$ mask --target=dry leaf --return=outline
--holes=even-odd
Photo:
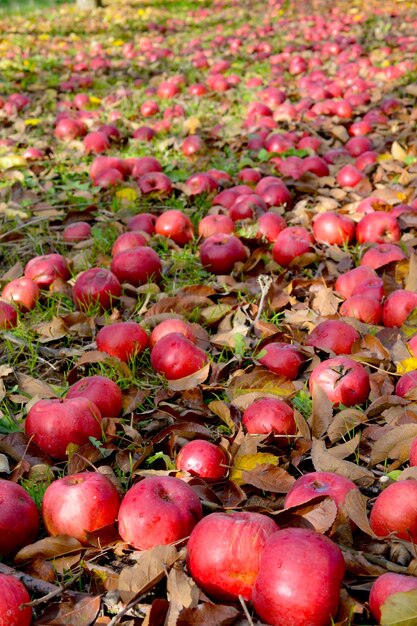
[[[101,600],[100,596],[94,596],[89,594],[69,592],[64,593],[59,601],[51,603],[39,619],[34,622],[34,626],[89,626],[93,623],[97,616],[100,608]]]
[[[269,453],[258,453],[254,454],[238,455],[234,457],[232,466],[230,470],[229,479],[239,485],[245,484],[245,479],[243,475],[244,472],[248,472],[260,465],[270,465],[277,466],[279,461],[278,457]]]
[[[342,475],[357,483],[361,486],[369,486],[373,484],[375,478],[372,472],[352,462],[341,460],[331,454],[331,449],[327,450],[324,440],[313,439],[311,455],[314,467],[316,471],[331,471]]]
[[[66,536],[58,536],[56,537],[47,537],[27,546],[23,547],[16,555],[14,561],[17,563],[22,563],[34,559],[50,559],[80,552],[83,548],[82,544],[75,538]]]
[[[184,609],[181,613],[177,621],[177,626],[229,626],[234,623],[239,614],[239,610],[232,606],[218,604],[214,604],[210,602],[205,602],[200,604],[195,608]]]
[[[367,422],[367,418],[365,414],[359,410],[350,408],[341,411],[335,415],[327,431],[328,438],[333,443],[339,440],[352,430],[358,425],[363,424]]]
[[[397,425],[393,428],[388,426],[384,428],[384,433],[374,444],[371,453],[370,464],[374,465],[389,459],[397,459],[402,463],[409,458],[411,444],[414,438],[417,437],[417,424],[409,423],[410,424]]]
[[[38,399],[56,398],[57,394],[49,384],[43,381],[23,373],[17,371],[16,376],[20,392],[28,395],[32,398],[36,396]]]
[[[373,537],[375,536],[370,526],[367,511],[367,499],[358,489],[352,489],[346,493],[345,500],[344,499],[343,509],[350,520],[359,528],[368,535]]]
[[[192,608],[197,607],[199,598],[199,589],[196,583],[181,569],[174,567],[170,571],[167,577],[167,591],[169,600],[182,608]]]
[[[226,392],[229,399],[235,406],[241,407],[242,397],[250,394],[251,402],[260,397],[272,397],[287,398],[295,393],[295,387],[292,382],[267,370],[261,368],[257,368],[250,373],[234,376],[230,382]]]
[[[221,420],[230,430],[233,435],[235,431],[235,425],[231,416],[231,412],[228,406],[224,402],[216,400],[209,403],[208,406],[211,412],[218,416]]]
[[[333,416],[333,405],[324,390],[319,385],[315,385],[312,394],[312,414],[309,422],[314,438],[321,438],[326,432],[331,423]]]
[[[261,464],[250,470],[246,470],[242,471],[242,476],[243,484],[248,484],[264,491],[268,491],[272,493],[288,493],[296,479],[292,476],[284,469],[271,464]]]
[[[167,381],[168,388],[176,391],[180,391],[193,389],[204,382],[208,377],[210,370],[210,363],[208,363],[202,368],[194,373],[179,379]]]
[[[122,600],[126,603],[130,602],[134,597],[141,595],[147,592],[151,589],[163,578],[167,571],[179,557],[179,553],[175,547],[171,545],[160,545],[140,553],[137,560],[137,564],[131,567],[126,567],[121,571],[119,579],[119,589]]]
[[[381,616],[380,623],[386,626],[416,626],[417,622],[417,589],[412,589],[414,590],[390,594],[381,607]]]

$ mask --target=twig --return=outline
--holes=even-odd
[[[135,606],[139,602],[140,598],[140,596],[136,598],[135,598],[118,612],[111,620],[108,624],[108,626],[116,626],[128,611]]]
[[[257,281],[260,287],[261,292],[261,296],[258,308],[257,314],[253,322],[252,326],[258,322],[260,318],[265,304],[265,300],[273,281],[271,276],[261,274],[258,276]]]
[[[31,576],[2,563],[0,563],[0,572],[7,575],[13,576],[21,581],[29,591],[39,594],[44,594],[41,599],[33,601],[38,604],[50,598],[60,594],[64,589],[63,587],[54,585],[53,584]],[[32,603],[30,603],[31,607]]]
[[[248,621],[249,626],[254,626],[253,621],[249,613],[246,603],[244,599],[240,594],[239,596],[239,600],[244,612],[246,617]]]

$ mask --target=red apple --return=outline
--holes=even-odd
[[[204,367],[209,360],[205,352],[199,348],[191,341],[181,333],[175,332],[163,336],[154,346],[151,353],[151,362],[152,366],[158,373],[162,374],[169,380],[176,380],[193,374]]]
[[[101,328],[96,337],[97,347],[100,350],[125,362],[127,362],[141,353],[145,350],[148,344],[148,337],[146,332],[141,325],[133,321],[110,324]]]
[[[85,271],[78,276],[73,287],[73,299],[78,309],[83,310],[87,310],[93,306],[99,305],[102,310],[107,310],[111,308],[121,295],[121,286],[117,277],[109,270],[102,268],[92,268]]]
[[[57,138],[64,141],[70,141],[84,136],[86,132],[86,128],[82,122],[78,120],[68,117],[64,117],[57,122],[54,133]]]
[[[395,594],[415,590],[417,589],[417,580],[414,576],[401,574],[391,572],[387,572],[379,576],[372,585],[369,596],[369,606],[372,614],[378,623],[380,623],[381,617],[381,610],[388,599]]]
[[[186,471],[193,475],[198,476],[208,482],[216,482],[225,478],[228,471],[228,460],[225,452],[221,447],[205,440],[199,439],[194,439],[183,446],[177,456],[176,461],[176,466],[178,470]]]
[[[203,590],[216,600],[226,601],[235,600],[241,595],[247,601],[251,599],[253,585],[258,574],[260,558],[267,539],[278,530],[277,524],[270,518],[263,514],[251,512],[216,512],[208,515],[197,524],[192,532],[187,545],[187,565],[192,577]]]
[[[181,149],[182,153],[186,156],[193,156],[200,153],[204,151],[204,143],[202,139],[199,135],[190,135],[182,142]]]
[[[154,129],[151,128],[147,126],[141,126],[134,131],[132,135],[132,138],[137,140],[139,141],[148,142],[152,141],[152,140],[156,134],[154,130]]]
[[[341,475],[334,472],[316,471],[299,476],[285,497],[284,507],[287,508],[301,504],[310,500],[318,496],[325,495],[331,497],[336,503],[338,510],[343,506],[347,492],[359,488],[350,480]]]
[[[158,196],[163,196],[170,195],[173,189],[171,179],[166,174],[156,171],[158,172],[151,172],[141,175],[137,181],[141,192],[144,195],[154,194]]]
[[[55,279],[59,278],[66,281],[70,276],[67,260],[62,255],[53,253],[53,254],[42,255],[33,258],[26,264],[24,272],[26,278],[33,280],[40,288],[47,288]]]
[[[157,102],[153,100],[146,100],[141,104],[140,109],[140,113],[145,117],[151,117],[159,113],[159,106]]]
[[[258,193],[264,201],[269,207],[274,206],[279,206],[284,205],[286,209],[291,208],[292,204],[292,197],[290,192],[286,185],[277,179],[279,181],[265,187],[262,191],[258,191],[258,185],[254,192]]]
[[[105,376],[99,375],[95,375],[82,378],[70,387],[66,395],[67,399],[78,397],[84,397],[94,402],[103,417],[116,417],[122,412],[123,398],[122,393],[118,385],[113,381]]]
[[[112,256],[115,256],[121,252],[131,249],[138,246],[146,246],[148,242],[145,236],[137,231],[131,231],[129,232],[123,233],[117,237],[112,247]]]
[[[341,305],[339,310],[339,314],[344,317],[354,318],[364,323],[376,325],[380,324],[382,320],[382,311],[383,309],[381,301],[372,295],[368,296],[364,293],[353,295],[346,299]]]
[[[88,542],[88,534],[114,523],[117,517],[120,501],[118,491],[111,481],[105,475],[98,472],[84,472],[76,474],[72,474],[52,482],[46,490],[42,502],[42,516],[46,530],[50,536],[68,535],[75,538],[83,543]]]
[[[260,398],[251,403],[245,410],[242,417],[242,423],[249,434],[263,434],[272,433],[275,435],[294,435],[297,430],[294,418],[294,412],[292,408],[283,401],[277,398]]]
[[[227,234],[231,234],[234,232],[235,224],[233,220],[229,216],[220,214],[216,215],[209,214],[201,219],[198,225],[198,236],[206,238],[219,233]]]
[[[291,263],[296,263],[297,258],[306,253],[312,251],[313,236],[303,227],[293,226],[295,227],[287,227],[278,234],[272,249],[272,254],[274,261],[283,267],[288,267]]]
[[[150,349],[152,349],[156,343],[166,335],[174,332],[183,334],[187,338],[194,343],[196,343],[196,338],[191,326],[190,323],[178,318],[170,318],[163,321],[156,325],[152,331],[149,340]]]
[[[369,296],[371,292],[377,299],[383,298],[384,290],[383,282],[382,280],[375,271],[367,266],[359,266],[340,275],[336,281],[335,286],[336,291],[340,293],[344,298],[348,298],[356,293],[363,293]]]
[[[207,238],[200,246],[200,258],[202,266],[209,271],[215,274],[228,274],[232,272],[236,262],[245,262],[247,255],[246,249],[239,238],[231,234],[218,233]]]
[[[399,246],[394,244],[387,243],[383,244],[376,244],[365,252],[361,259],[361,265],[365,265],[375,270],[386,265],[406,258],[405,254]]]
[[[39,447],[53,458],[60,460],[66,459],[66,451],[69,444],[74,444],[81,446],[87,443],[91,437],[101,440],[102,432],[101,426],[102,418],[96,405],[86,398],[79,397],[65,400],[53,399],[39,400],[32,406],[27,415],[25,423],[25,432]]]
[[[147,233],[152,236],[155,231],[155,224],[157,217],[149,213],[144,213],[133,216],[129,219],[127,223],[129,230],[136,231],[143,231]]]
[[[18,316],[16,308],[9,303],[2,300],[0,300],[0,330],[5,330],[17,327],[18,320]]]
[[[159,545],[166,545],[187,537],[202,516],[202,507],[197,495],[190,485],[177,478],[169,476],[151,476],[142,480],[129,489],[123,499],[118,513],[119,531],[122,539],[138,550],[146,550]]]
[[[364,179],[364,175],[361,171],[351,164],[348,164],[340,169],[336,177],[337,184],[342,187],[346,187],[351,188],[355,187]]]
[[[98,154],[104,152],[110,148],[110,142],[108,137],[105,133],[98,131],[94,131],[89,133],[85,136],[83,142],[85,154]]]
[[[417,466],[417,437],[415,437],[412,442],[410,450],[410,466],[412,467]]]
[[[2,626],[29,626],[32,622],[32,610],[30,606],[22,608],[22,605],[30,603],[31,599],[28,592],[22,582],[12,575],[0,574],[0,622]]]
[[[229,216],[234,222],[245,219],[252,219],[256,216],[266,212],[267,206],[261,197],[255,194],[239,195],[235,200],[229,210]]]
[[[136,247],[123,251],[116,255],[112,260],[111,265],[111,269],[114,274],[121,283],[128,283],[136,287],[145,284],[149,281],[157,282],[161,279],[162,265],[159,255],[153,249],[148,246],[136,246]]]
[[[309,172],[319,177],[328,176],[330,172],[327,164],[325,160],[318,156],[311,156],[303,159],[301,163],[301,173]]]
[[[77,221],[71,223],[66,226],[63,232],[63,240],[67,243],[75,243],[89,239],[91,236],[91,225],[87,222],[81,221]]]
[[[185,184],[187,189],[187,194],[194,196],[209,193],[218,189],[218,183],[212,176],[207,173],[203,173],[199,172],[192,175],[187,179]]]
[[[415,543],[417,540],[417,480],[409,479],[411,480],[401,480],[391,484],[382,491],[375,500],[370,515],[370,525],[373,531],[377,536],[384,537],[391,534],[401,539]]]
[[[357,157],[365,152],[373,150],[373,143],[371,139],[367,137],[363,136],[355,136],[348,140],[345,145],[345,148],[349,154],[353,157]]]
[[[0,479],[0,499],[1,503],[0,512],[0,554],[3,559],[12,557],[20,548],[33,543],[37,535],[39,527],[39,514],[35,503],[31,497],[24,488],[10,480]]]
[[[271,242],[275,242],[278,236],[287,226],[285,219],[280,215],[271,211],[268,211],[259,217],[257,221],[258,228],[257,237],[264,237],[267,241]]]
[[[312,372],[310,376],[309,383],[310,392],[313,393],[315,385],[319,385],[332,403],[341,403],[348,407],[365,402],[368,397],[370,389],[369,375],[363,366],[349,357],[345,356],[340,356],[322,361]]]
[[[90,176],[94,182],[102,174],[107,171],[115,169],[119,171],[122,176],[122,178],[127,176],[129,173],[129,169],[127,165],[125,160],[115,157],[103,156],[99,156],[94,159],[90,168]]]
[[[336,613],[339,602],[340,587],[345,571],[345,565],[342,553],[336,544],[327,537],[314,531],[302,528],[286,528],[275,533],[268,539],[261,554],[259,572],[254,585],[252,597],[254,608],[261,619],[273,626],[328,626]]]
[[[117,186],[121,182],[123,181],[123,175],[119,169],[109,168],[99,173],[94,180],[94,186],[100,187],[105,189]]]
[[[325,212],[317,215],[313,222],[313,234],[317,242],[341,246],[352,243],[355,236],[355,222],[350,218],[344,215],[331,212]]]
[[[180,211],[175,209],[164,211],[157,219],[155,225],[155,232],[158,234],[169,238],[179,245],[182,246],[192,241],[194,234],[194,229],[191,221],[187,215]]]
[[[40,295],[40,290],[38,285],[32,279],[24,277],[17,278],[9,282],[2,290],[2,298],[7,302],[14,305],[19,309],[25,311],[31,310],[35,307]]]
[[[356,238],[359,243],[373,242],[376,243],[385,243],[395,241],[399,241],[401,237],[401,230],[397,218],[391,214],[384,211],[375,211],[375,212],[364,215],[356,227]]]
[[[386,299],[383,306],[383,325],[387,327],[400,327],[406,320],[409,315],[417,306],[417,293],[403,289],[399,289],[390,293]]]
[[[313,346],[321,350],[329,350],[333,352],[337,355],[344,354],[351,354],[353,343],[358,340],[360,336],[356,329],[349,324],[340,320],[325,320],[317,325],[310,333],[305,341],[305,345],[309,346]]]
[[[273,342],[266,345],[262,348],[261,355],[258,359],[259,363],[265,366],[269,370],[290,380],[294,380],[298,377],[300,369],[304,361],[304,357],[296,345],[282,342]]]
[[[133,178],[138,179],[145,174],[158,172],[162,172],[162,166],[159,160],[153,157],[146,157],[142,157],[129,159],[131,168],[131,173]]]
[[[409,392],[413,390],[417,387],[417,370],[414,370],[407,372],[400,377],[397,381],[395,389],[395,395],[402,397],[406,397]]]

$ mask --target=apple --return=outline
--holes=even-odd
[[[285,402],[277,398],[259,398],[250,404],[245,410],[242,417],[242,423],[248,433],[253,434],[263,434],[272,433],[275,435],[293,435],[298,431],[294,419],[294,410]]]
[[[151,362],[152,366],[159,374],[163,374],[167,380],[176,380],[193,374],[201,369],[207,364],[208,360],[207,354],[180,332],[174,332],[166,335],[157,341],[152,350],[151,355]]]
[[[90,268],[79,275],[74,284],[73,289],[73,299],[78,309],[83,310],[87,310],[93,306],[99,305],[101,310],[109,310],[115,303],[121,295],[121,286],[117,277],[109,270],[102,268]]]
[[[128,490],[121,503],[118,516],[119,533],[123,540],[138,550],[146,550],[159,545],[166,545],[178,541],[187,537],[202,516],[202,507],[199,499],[192,487],[180,479],[169,476],[151,476],[143,479]]]
[[[113,381],[105,376],[98,375],[84,377],[72,385],[68,390],[66,397],[68,399],[79,397],[83,397],[92,401],[97,407],[103,417],[116,417],[121,413],[123,405],[123,398],[122,393],[118,385]]]
[[[341,305],[339,311],[340,316],[354,318],[364,323],[376,325],[381,324],[382,318],[382,313],[383,309],[381,300],[377,299],[373,295],[367,296],[365,291],[365,293],[353,295],[346,299]]]
[[[32,543],[36,538],[39,528],[39,515],[36,505],[34,501],[24,488],[10,480],[0,479],[0,499],[1,503],[0,512],[0,526],[1,530],[0,539],[0,554],[3,559],[7,559],[13,556],[21,548]]]
[[[149,173],[162,172],[162,166],[159,160],[153,157],[145,156],[143,157],[128,159],[128,163],[130,164],[131,168],[131,173],[133,178],[138,179],[142,176]]]
[[[281,342],[272,342],[263,346],[258,360],[260,364],[265,366],[269,370],[290,380],[294,380],[298,377],[300,369],[305,360],[297,345]]]
[[[375,500],[371,511],[369,520],[371,528],[376,535],[380,537],[384,537],[391,534],[401,539],[415,543],[417,540],[417,481],[413,479],[408,480],[402,480],[392,483],[379,493]]]
[[[132,321],[127,321],[110,324],[101,328],[96,337],[97,347],[99,350],[118,358],[122,361],[127,362],[144,351],[148,345],[148,337],[146,332],[142,326],[136,322]]]
[[[385,266],[387,264],[402,260],[406,258],[406,256],[402,249],[397,245],[389,243],[383,243],[381,244],[376,244],[365,252],[362,257],[360,264],[370,267],[375,270]]]
[[[121,159],[121,158],[105,156],[99,156],[94,159],[90,168],[90,176],[94,183],[103,173],[104,173],[110,170],[118,170],[122,176],[121,180],[129,175],[129,169],[126,163],[126,160]]]
[[[24,607],[21,605],[30,603],[31,599],[27,590],[21,581],[12,575],[0,574],[0,622],[2,626],[29,626],[32,622],[32,610],[30,606]]]
[[[312,530],[301,528],[288,528],[278,531],[268,538],[260,557],[259,572],[253,588],[252,599],[255,610],[261,619],[273,626],[328,626],[336,613],[339,602],[340,587],[345,571],[345,564],[342,553],[338,546],[327,537]]]
[[[202,478],[208,482],[217,482],[225,478],[228,472],[228,460],[225,452],[221,447],[203,439],[194,439],[183,446],[177,456],[176,461],[176,466],[178,470],[186,471],[191,474]]]
[[[360,338],[358,331],[351,325],[341,320],[330,320],[330,319],[319,323],[309,334],[305,342],[306,346],[313,346],[321,350],[332,351],[337,355],[344,354],[350,354],[352,350],[352,344]]]
[[[158,196],[165,196],[170,195],[173,189],[171,179],[164,173],[158,171],[154,172],[149,172],[139,177],[138,182],[137,180],[141,193],[144,195],[154,194]]]
[[[212,206],[219,205],[227,209],[231,209],[230,208],[238,196],[239,194],[234,187],[229,189],[226,189],[222,191],[215,196],[212,201]]]
[[[255,191],[269,207],[274,206],[279,206],[284,205],[286,209],[291,208],[292,204],[292,197],[290,192],[286,185],[278,179],[278,181],[265,187],[261,192],[256,187]]]
[[[111,266],[111,270],[121,283],[128,283],[136,287],[145,284],[149,281],[157,282],[161,279],[162,265],[160,257],[153,249],[148,246],[138,246],[125,250],[119,253],[112,259]]]
[[[188,178],[185,183],[187,190],[187,194],[194,196],[199,195],[205,193],[209,193],[218,189],[218,183],[212,176],[207,173],[195,173]]]
[[[119,494],[115,486],[105,475],[98,472],[82,472],[69,475],[52,482],[46,490],[42,502],[42,516],[46,531],[52,536],[67,535],[75,538],[84,543],[88,543],[88,534],[114,523],[116,520],[120,504]]]
[[[245,262],[247,255],[246,249],[239,238],[231,234],[219,233],[210,236],[200,245],[200,260],[203,267],[214,274],[228,274],[232,272],[236,262]]]
[[[156,134],[153,128],[146,126],[141,126],[135,130],[132,135],[132,138],[143,142],[150,142],[154,138]]]
[[[402,397],[406,397],[409,392],[415,389],[417,385],[417,370],[413,370],[408,372],[407,372],[401,376],[398,380],[396,384],[395,391],[395,395]]]
[[[335,472],[313,471],[298,477],[285,498],[283,507],[287,508],[302,504],[318,496],[323,495],[331,497],[337,505],[338,511],[343,506],[345,499],[347,493],[353,489],[358,490],[357,486],[349,479]]]
[[[324,243],[341,246],[350,244],[354,240],[355,234],[355,222],[350,218],[344,215],[331,212],[325,212],[317,215],[313,222],[313,234],[316,241],[320,243]]]
[[[84,150],[86,154],[98,154],[104,152],[110,148],[110,142],[108,137],[105,133],[98,131],[94,131],[89,133],[84,137],[83,142]]]
[[[351,188],[355,187],[365,178],[363,173],[357,168],[351,164],[347,164],[340,169],[336,177],[337,184],[342,187],[346,187]]]
[[[97,175],[97,176],[94,180],[94,186],[100,187],[105,189],[116,186],[123,181],[123,174],[118,169],[110,168]]]
[[[187,566],[192,577],[202,590],[215,600],[226,601],[236,600],[241,596],[247,601],[251,600],[253,585],[258,574],[260,558],[267,539],[277,531],[279,527],[271,518],[260,513],[243,511],[235,512],[212,512],[195,525],[187,544]]]
[[[272,211],[268,211],[259,217],[257,221],[258,231],[256,236],[259,238],[264,237],[268,242],[274,243],[279,235],[287,226],[285,219],[280,215]]]
[[[303,159],[301,163],[301,173],[305,173],[308,172],[314,174],[319,177],[328,176],[330,172],[327,164],[325,160],[318,156],[310,156]]]
[[[47,288],[52,282],[58,278],[66,281],[70,276],[70,274],[67,260],[60,254],[52,253],[35,257],[28,261],[25,267],[24,273],[25,277],[32,280],[41,288]]]
[[[373,150],[373,143],[371,139],[367,137],[357,135],[348,140],[344,146],[350,156],[354,157],[358,157],[365,152]]]
[[[233,220],[229,216],[220,214],[209,214],[201,219],[198,225],[198,236],[206,238],[219,233],[227,234],[231,234],[234,232],[235,224]]]
[[[69,224],[64,228],[63,235],[63,240],[67,243],[77,243],[81,241],[85,241],[91,237],[91,225],[87,222],[81,221],[77,221]]]
[[[155,225],[155,232],[158,234],[169,238],[179,245],[182,246],[190,242],[194,237],[194,229],[190,218],[181,211],[174,209],[164,211],[157,219]]]
[[[31,279],[26,277],[21,277],[12,280],[4,287],[1,293],[1,296],[4,301],[15,306],[18,310],[27,311],[32,310],[36,305],[40,295],[40,289],[37,283]]]
[[[310,392],[313,393],[315,385],[319,385],[332,403],[341,403],[348,407],[357,404],[361,404],[367,400],[370,389],[370,385],[369,376],[365,368],[359,363],[347,356],[340,356],[322,361],[312,372],[310,376],[309,383]]]
[[[262,176],[261,172],[255,168],[247,167],[239,171],[238,176],[238,180],[246,184],[257,184],[261,180]]]
[[[160,110],[159,106],[157,102],[153,100],[146,100],[141,104],[140,108],[140,112],[143,117],[152,117],[156,115]]]
[[[46,156],[44,151],[40,149],[32,147],[28,147],[23,154],[23,157],[28,161],[36,161],[43,160],[47,157]]]
[[[261,197],[256,194],[247,194],[243,195],[239,195],[235,200],[229,210],[229,216],[234,222],[245,219],[252,219],[257,215],[264,213],[267,209],[267,205]]]
[[[383,315],[382,317],[383,325],[387,327],[400,327],[406,320],[409,315],[417,306],[417,293],[403,289],[399,289],[390,293],[386,299],[383,306]]]
[[[348,129],[349,135],[354,136],[365,136],[369,134],[373,131],[373,127],[368,121],[364,120],[358,120],[360,121],[354,122],[350,125]]]
[[[384,290],[383,281],[373,269],[365,265],[357,267],[342,274],[336,279],[335,288],[344,298],[347,298],[358,293],[364,293],[369,296],[371,292],[377,299],[383,298]]]
[[[156,343],[166,335],[174,332],[182,334],[195,344],[196,342],[196,338],[190,323],[178,318],[170,318],[163,321],[156,325],[150,334],[149,341],[150,348],[152,349]]]
[[[384,211],[375,211],[375,212],[364,215],[356,226],[356,238],[359,243],[373,242],[374,243],[385,243],[395,241],[399,241],[401,237],[401,230],[397,218],[393,215]]]
[[[388,599],[391,596],[395,594],[415,590],[417,589],[417,577],[390,572],[386,572],[378,577],[372,585],[369,596],[369,605],[371,613],[377,622],[380,623],[381,617],[381,610]]]
[[[364,152],[356,159],[354,164],[356,168],[360,171],[364,171],[368,166],[372,165],[377,162],[378,158],[378,152],[371,150],[373,151],[368,151]]]
[[[142,213],[132,217],[128,220],[127,225],[128,229],[134,231],[143,231],[147,233],[152,236],[155,232],[155,224],[157,217],[149,213]]]
[[[84,124],[80,121],[72,118],[66,117],[62,117],[56,124],[54,133],[57,138],[64,141],[71,141],[75,139],[80,138],[84,136],[86,132],[86,128]]]
[[[69,444],[81,446],[89,442],[90,436],[100,440],[102,436],[102,417],[96,405],[89,399],[82,397],[67,399],[45,399],[39,400],[33,404],[28,413],[25,422],[25,432],[41,449],[53,458],[59,460],[66,460],[66,451]]]
[[[7,330],[16,327],[18,322],[18,313],[16,308],[11,304],[0,299],[0,330]]]
[[[146,246],[148,242],[144,235],[137,231],[131,231],[120,234],[117,238],[113,244],[111,252],[113,257],[122,252],[133,248],[139,246]]]
[[[272,254],[274,261],[283,267],[287,267],[292,264],[297,262],[297,258],[308,252],[312,252],[312,245],[314,241],[312,234],[307,231],[304,227],[296,226],[284,228],[278,235],[272,248]]]
[[[189,157],[194,155],[199,154],[204,151],[204,143],[202,139],[199,135],[190,135],[184,139],[181,146],[181,150],[184,155]]]

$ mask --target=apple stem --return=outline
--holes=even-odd
[[[273,281],[272,277],[268,275],[261,275],[256,279],[260,287],[261,292],[261,296],[260,300],[257,314],[253,322],[252,326],[258,322],[260,318],[265,304],[265,300]]]
[[[253,620],[252,619],[249,613],[246,603],[244,599],[240,594],[239,596],[239,600],[246,617],[248,622],[249,626],[254,626]]]

